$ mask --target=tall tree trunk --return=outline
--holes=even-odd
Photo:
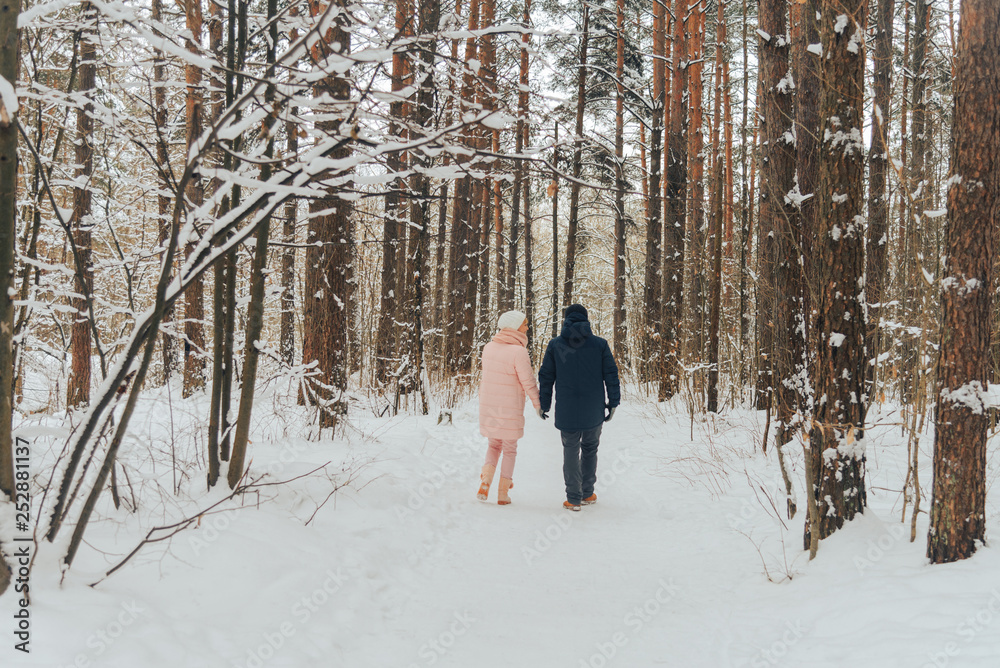
[[[230,488],[235,489],[243,475],[244,464],[249,438],[250,421],[252,414],[255,392],[260,343],[264,322],[264,299],[269,236],[272,219],[269,214],[259,222],[256,233],[255,250],[251,273],[250,301],[248,305],[242,380],[239,405],[232,444],[230,464],[227,477]],[[267,140],[264,152],[265,159],[261,167],[261,181],[265,183],[272,177],[271,159],[274,155],[274,136],[280,123],[275,105],[276,90],[275,83],[276,46],[279,38],[277,16],[277,0],[267,0],[268,37],[265,56],[267,67],[265,78],[269,81],[264,94],[264,103],[271,111],[266,120]]]
[[[872,115],[872,133],[869,166],[868,228],[866,242],[866,270],[865,293],[871,322],[866,337],[865,392],[871,402],[875,394],[876,360],[881,351],[880,336],[880,324],[883,314],[884,285],[886,278],[889,206],[888,193],[888,141],[891,101],[890,96],[891,88],[894,0],[879,0],[874,53],[874,99]]]
[[[491,233],[496,227],[497,241],[501,240],[499,213],[496,209],[497,200],[494,195],[495,172],[493,160],[484,165],[486,177],[478,182],[482,204],[480,211],[481,248],[479,258],[479,303],[476,348],[484,344],[492,335],[496,324],[490,308]],[[495,71],[496,51],[493,34],[488,31],[494,26],[496,0],[481,0],[481,20],[480,27],[482,31],[481,58],[482,64],[477,89],[477,105],[486,112],[496,107],[495,94]],[[484,125],[479,128],[479,148],[485,152],[491,150],[495,133]],[[498,244],[496,254],[501,253],[502,244]],[[499,139],[497,134],[495,147],[499,150]],[[501,305],[495,304],[495,310],[500,313]],[[496,281],[502,279],[498,274]]]
[[[74,296],[71,301],[74,315],[71,330],[71,345],[72,367],[67,383],[67,407],[87,406],[90,402],[91,368],[91,319],[97,315],[89,312],[89,297],[93,291],[93,280],[91,231],[92,188],[94,143],[93,98],[96,87],[96,67],[97,13],[94,5],[85,0],[81,6],[80,55],[78,91],[85,102],[76,108],[76,129],[77,133],[75,152],[76,172],[73,193],[73,208],[70,223],[75,244],[77,269],[74,279]]]
[[[660,190],[661,201],[660,208],[661,219],[660,250],[660,266],[656,272],[660,282],[658,290],[661,301],[655,306],[656,313],[654,317],[657,324],[655,339],[656,365],[650,369],[650,383],[656,383],[658,396],[662,391],[664,373],[667,363],[667,340],[665,335],[664,302],[667,295],[667,282],[664,270],[667,264],[667,245],[668,235],[667,226],[670,219],[670,183],[668,177],[670,165],[670,136],[672,120],[672,45],[673,41],[672,0],[663,0],[664,10],[664,19],[663,30],[664,36],[663,55],[664,61],[663,82],[664,91],[663,98],[662,139],[661,143]]]
[[[807,300],[804,279],[805,250],[809,215],[812,210],[812,189],[815,181],[816,151],[815,133],[818,126],[816,60],[806,47],[820,41],[815,31],[815,6],[808,1],[791,6],[791,35],[784,19],[785,7],[769,7],[778,23],[762,31],[784,36],[780,51],[780,65],[765,81],[765,105],[774,97],[775,103],[766,107],[775,115],[765,121],[767,149],[764,154],[761,175],[762,207],[759,219],[763,225],[765,211],[776,237],[774,273],[775,305],[772,402],[776,410],[775,446],[785,486],[788,517],[794,517],[797,506],[783,449],[808,418]],[[793,91],[786,83],[795,80],[799,97],[793,101]],[[800,191],[805,182],[808,195]],[[777,183],[769,183],[770,178],[780,179]],[[800,76],[805,82],[798,88]]]
[[[996,227],[1000,202],[1000,111],[995,101],[1000,97],[1000,6],[990,0],[963,0],[955,65],[951,176],[949,180],[946,261],[941,293],[943,316],[937,376],[937,408],[935,412],[934,475],[927,554],[933,564],[968,558],[985,539],[986,447],[989,425],[987,406],[987,373],[991,334],[991,303],[996,243]]]
[[[170,232],[171,206],[171,198],[166,194],[169,190],[169,181],[167,177],[167,168],[169,164],[167,126],[166,89],[167,75],[164,55],[162,50],[154,47],[154,121],[156,129],[156,166],[159,178],[159,192],[157,199],[159,248],[165,248]],[[172,335],[165,331],[161,334],[162,350],[163,379],[166,383],[174,371],[175,360],[174,341]],[[162,0],[152,0],[152,20],[158,24],[162,21]],[[173,309],[164,314],[163,323],[168,324],[172,320]]]
[[[402,174],[406,167],[405,154],[399,151],[389,152],[386,158],[386,169],[392,180],[386,191],[383,221],[381,289],[378,329],[375,339],[375,378],[377,383],[385,385],[396,372],[401,341],[400,323],[409,315],[401,308],[404,297],[402,290],[408,289],[406,279],[398,274],[405,265],[406,226],[405,219],[407,207]],[[390,123],[388,132],[393,141],[400,141],[404,132],[406,104],[400,93],[406,84],[408,54],[399,46],[393,52],[390,85],[393,96],[390,106]],[[401,40],[408,31],[412,18],[411,0],[396,0],[395,29]]]
[[[527,334],[528,338],[528,343],[527,347],[530,355],[532,351],[536,335],[535,326],[535,294],[533,284],[533,248],[534,244],[533,233],[533,220],[531,210],[531,182],[530,175],[526,175],[523,187],[524,216],[525,280],[525,312],[529,327]],[[525,137],[529,136],[530,129],[525,127]]]
[[[689,67],[688,90],[690,110],[690,124],[688,130],[688,193],[690,204],[688,221],[690,254],[689,269],[691,280],[689,295],[690,299],[690,325],[692,334],[689,338],[687,347],[693,361],[704,361],[706,351],[705,330],[705,276],[709,269],[705,265],[705,239],[704,164],[703,95],[704,49],[706,26],[706,6],[702,3],[691,3],[691,24],[689,46]],[[695,384],[699,389],[704,387],[704,374],[697,371],[694,375]]]
[[[438,204],[437,229],[435,245],[435,275],[434,306],[431,316],[431,321],[435,336],[429,340],[432,360],[432,370],[439,373],[445,368],[444,352],[445,348],[443,333],[447,325],[448,306],[447,302],[448,288],[446,281],[448,261],[447,205],[448,199],[449,181],[445,180],[439,185]],[[443,165],[449,165],[450,157],[446,155],[443,160]]]
[[[400,346],[407,359],[402,385],[407,392],[420,392],[422,414],[427,414],[427,393],[423,383],[424,356],[423,347],[424,316],[427,305],[424,300],[428,293],[426,279],[429,267],[425,267],[429,242],[430,182],[426,173],[431,164],[431,159],[418,150],[417,154],[408,152],[407,162],[413,172],[409,182],[409,223],[403,230],[407,231],[406,262],[400,276],[401,294],[404,298],[401,312],[407,314],[407,319],[402,325],[400,332],[405,337]],[[408,59],[406,85],[413,84],[413,59],[421,57],[426,76],[418,86],[420,99],[412,97],[405,104],[408,116],[414,120],[414,126],[407,133],[407,139],[416,139],[423,136],[422,129],[431,122],[430,101],[428,89],[433,87],[433,54],[421,48],[421,53]],[[422,23],[429,8],[422,5],[428,1],[423,0],[420,9]],[[407,35],[413,35],[413,28],[407,27]],[[406,11],[413,13],[412,5]]]
[[[901,264],[897,280],[900,284],[901,292],[905,292],[907,268],[905,260],[907,237],[907,218],[906,211],[908,198],[906,197],[905,170],[901,175],[898,200],[898,256]],[[910,78],[908,73],[904,72],[902,78],[899,128],[900,136],[900,154],[898,165],[904,170],[907,163],[908,147],[908,95]],[[903,5],[904,22],[903,63],[910,63],[910,12],[911,2],[904,0]],[[899,309],[901,322],[905,317],[905,304]],[[900,399],[904,395],[901,390]]]
[[[478,305],[470,314],[474,334],[472,344],[473,351],[484,344],[490,311],[490,292],[489,288],[491,239],[492,198],[487,179],[473,179],[474,202],[473,207],[473,240],[474,252],[471,257],[470,265],[475,276],[472,287],[471,303]],[[477,151],[488,150],[486,134],[482,128],[477,128],[477,138],[476,145]],[[478,100],[477,105],[483,103]]]
[[[558,135],[559,126],[557,120],[554,125],[553,167],[552,180],[548,190],[552,203],[551,227],[552,231],[552,283],[551,306],[551,335],[555,338],[559,333],[560,314],[559,305],[559,281],[558,258],[559,253],[558,216],[559,193],[558,168],[560,157]]]
[[[492,181],[492,193],[493,201],[492,208],[496,250],[494,255],[495,259],[495,274],[496,290],[495,309],[498,314],[513,309],[513,304],[507,290],[508,275],[507,262],[506,262],[510,247],[510,242],[513,238],[513,228],[509,232],[509,241],[505,245],[503,231],[503,214],[501,180],[495,177]],[[493,153],[500,153],[499,129],[494,129],[492,135]]]
[[[730,72],[732,55],[727,41],[723,46],[725,53],[722,69],[723,83],[723,136],[725,165],[724,170],[723,215],[723,269],[722,296],[723,310],[720,325],[724,332],[739,328],[732,320],[733,308],[741,297],[733,289],[733,280],[737,269],[734,265],[735,191],[734,180],[735,176],[734,155],[734,129]],[[730,340],[729,352],[730,382],[735,385],[733,395],[738,397],[743,385],[739,383],[739,370],[733,363],[737,353],[732,348],[732,338],[724,337]],[[727,0],[726,7],[730,6],[732,0]],[[737,270],[742,272],[742,266]]]
[[[478,203],[475,215],[478,245],[478,251],[475,255],[473,266],[478,278],[478,296],[477,301],[478,309],[475,313],[475,336],[472,348],[477,349],[485,343],[489,334],[490,324],[490,276],[491,236],[493,213],[493,199],[489,179],[477,180],[473,183]],[[480,138],[478,144],[480,150],[488,150],[488,136],[485,130],[480,130]]]
[[[615,210],[614,309],[613,317],[614,337],[614,352],[620,366],[628,367],[627,346],[627,332],[625,299],[626,285],[625,276],[626,254],[626,223],[624,207],[625,180],[624,173],[624,0],[617,0],[617,54],[616,77],[615,172]]]
[[[449,320],[450,330],[446,339],[447,352],[446,357],[451,374],[458,377],[460,382],[467,382],[472,369],[473,340],[476,312],[476,274],[473,266],[477,260],[479,243],[471,203],[475,191],[472,177],[467,174],[456,180],[454,206],[451,257],[449,269]],[[469,66],[465,66],[460,97],[460,115],[470,113],[474,104],[474,74]],[[478,30],[480,0],[470,0],[468,26],[470,33]],[[465,43],[465,62],[477,61],[479,57],[476,38],[470,34]],[[471,148],[475,147],[474,133],[467,127],[463,133],[463,142]]]
[[[396,320],[395,334],[401,356],[411,341],[405,330],[410,322],[409,316],[405,311],[408,300],[412,299],[413,286],[407,282],[407,268],[412,250],[408,247],[409,229],[410,194],[408,190],[408,184],[405,178],[396,178],[395,185],[398,193],[397,230],[398,234],[395,275],[396,283],[394,290],[396,297],[394,305]],[[412,55],[406,52],[398,53],[394,54],[394,66],[397,60],[401,60],[397,83],[400,87],[397,98],[390,106],[395,108],[398,113],[396,135],[398,141],[407,142],[410,137],[410,127],[407,122],[411,116],[412,93],[403,98],[403,89],[409,89],[412,83]],[[400,38],[404,42],[412,39],[413,33],[414,9],[413,0],[402,0],[401,13],[399,24]],[[401,151],[389,157],[388,163],[395,159],[396,165],[392,168],[398,173],[409,171],[410,151]],[[356,308],[356,304],[352,303],[352,308]]]
[[[515,126],[515,154],[521,157],[528,135],[529,98],[529,80],[528,76],[531,16],[531,0],[524,0],[523,27],[519,57],[518,114]],[[526,171],[525,161],[519,158],[514,167],[514,180],[512,196],[510,234],[508,249],[506,292],[508,296],[508,307],[513,308],[516,302],[515,292],[518,269],[518,240],[521,233],[521,196],[528,197],[524,183]],[[525,243],[530,233],[530,220],[524,219]],[[529,317],[529,333],[532,329],[532,321]],[[526,264],[525,271],[530,272],[531,268]]]
[[[904,192],[909,194],[903,198],[907,203],[906,228],[906,245],[903,258],[907,286],[904,293],[905,323],[909,328],[921,328],[923,323],[924,269],[923,256],[924,212],[926,208],[928,177],[925,162],[927,143],[925,136],[926,121],[927,57],[929,13],[928,0],[915,0],[913,47],[910,69],[913,79],[912,83],[910,136],[912,144],[904,182]],[[924,381],[919,369],[923,351],[917,349],[918,336],[905,334],[902,382],[904,403],[911,403],[917,394],[917,384]]]
[[[677,0],[674,9],[674,26],[672,37],[670,123],[667,165],[667,189],[666,202],[667,212],[663,240],[663,282],[661,290],[663,299],[662,328],[664,362],[660,380],[659,395],[660,400],[669,399],[678,392],[681,373],[680,359],[680,331],[683,314],[684,245],[686,210],[687,155],[686,126],[688,111],[687,97],[683,94],[687,87],[688,65],[686,30],[688,18]]]
[[[646,233],[644,286],[643,291],[644,317],[643,330],[640,335],[640,352],[639,369],[640,379],[644,382],[650,381],[661,363],[659,330],[661,325],[662,253],[661,177],[663,124],[665,107],[666,61],[666,6],[662,0],[653,0],[652,82],[653,86],[651,116],[647,229]]]
[[[317,374],[312,385],[313,399],[319,406],[319,428],[335,426],[342,408],[341,397],[346,388],[349,314],[348,286],[352,277],[353,241],[350,220],[353,208],[349,200],[339,198],[337,190],[350,187],[349,182],[341,185],[324,184],[325,194],[310,202],[309,240],[320,245],[310,245],[306,252],[305,298],[303,318],[311,325],[303,330],[303,364],[316,363]],[[317,63],[334,54],[345,55],[351,52],[351,33],[348,13],[340,12],[320,40],[312,48],[312,60]],[[340,101],[348,100],[350,96],[350,81],[346,72],[328,76],[314,84],[314,97]],[[316,122],[317,130],[327,136],[338,136],[343,117]],[[347,159],[353,151],[348,143],[331,150],[328,156],[334,161]],[[324,11],[319,0],[310,0],[310,9],[314,16]],[[318,176],[322,180],[331,178],[331,173],[323,172]],[[347,0],[337,0],[340,7],[347,7]]]
[[[649,215],[649,172],[647,164],[647,151],[648,145],[646,135],[646,122],[639,122],[639,136],[640,172],[639,170],[642,191],[641,202],[643,206],[643,217],[648,219]]]
[[[187,397],[202,389],[205,383],[205,353],[203,283],[200,277],[184,291],[184,330],[185,334],[184,351],[184,377],[183,396]],[[186,94],[186,145],[190,149],[203,132],[203,99],[201,66],[189,62],[185,66]],[[187,32],[186,47],[191,53],[201,55],[201,47],[203,19],[201,0],[184,0]],[[203,204],[204,198],[202,179],[196,176],[190,180],[185,194],[188,204],[188,211],[193,212]],[[187,246],[188,255],[194,250],[194,241]]]
[[[236,303],[237,248],[229,251],[221,262],[224,294],[223,342],[222,355],[221,400],[218,408],[220,439],[219,450],[222,461],[229,461],[231,437],[229,420],[234,376]],[[245,59],[248,37],[247,3],[228,0],[227,21],[225,89],[225,106],[230,107],[237,98],[242,95],[245,78],[244,72],[236,66]],[[237,207],[241,197],[241,187],[239,182],[232,187],[228,206]],[[234,170],[240,161],[229,151],[223,159],[223,169]],[[242,148],[243,136],[238,134],[232,141],[233,152],[238,154]],[[237,123],[242,117],[241,111],[237,110],[236,117]]]
[[[775,268],[777,261],[777,235],[783,232],[785,227],[780,219],[784,210],[785,195],[790,189],[794,164],[772,164],[772,153],[779,151],[779,163],[786,155],[783,134],[788,131],[788,123],[792,109],[791,92],[786,85],[783,91],[776,87],[787,71],[789,45],[785,18],[786,6],[784,2],[769,3],[760,8],[760,44],[759,51],[762,55],[762,69],[766,71],[773,67],[774,71],[762,74],[759,83],[764,102],[761,118],[761,180],[757,235],[757,304],[756,325],[758,358],[756,388],[756,409],[769,411],[773,403],[775,352]],[[771,32],[766,26],[780,27],[781,32]]]
[[[281,252],[281,309],[279,343],[279,350],[282,361],[288,366],[294,365],[295,349],[295,262],[296,258],[295,235],[298,201],[291,197],[285,202],[282,229],[282,240],[285,245]],[[298,107],[292,107],[286,122],[286,148],[288,160],[296,160],[298,156],[298,128],[295,119],[298,114]]]
[[[501,184],[502,178],[495,174],[497,163],[491,163],[487,166],[492,176],[485,184],[492,194],[491,210],[492,214],[492,227],[495,233],[495,277],[496,289],[495,312],[501,313],[513,308],[506,290],[508,269],[505,261],[503,227],[503,213]],[[487,33],[484,37],[484,47],[485,109],[494,110],[498,108],[497,64],[497,50],[494,36]],[[496,0],[487,0],[484,25],[488,27],[495,25]],[[500,129],[494,126],[489,134],[491,152],[495,154],[500,154]],[[484,264],[484,273],[488,275],[488,267]],[[487,334],[491,333],[488,326]]]
[[[214,268],[213,307],[213,368],[211,388],[208,439],[208,461],[209,467],[207,482],[209,489],[217,483],[221,470],[219,440],[225,429],[221,427],[223,383],[228,359],[225,355],[226,323],[226,276],[228,262],[218,262]],[[212,69],[211,108],[211,123],[215,125],[230,101],[226,95],[226,82],[229,76],[224,67],[223,10],[221,4],[211,3],[209,7],[208,31],[209,35],[209,50],[220,64]],[[215,167],[231,166],[232,158],[220,148],[213,151],[212,160]],[[226,196],[218,211],[219,216],[225,215],[230,207],[230,198]],[[211,190],[216,193],[222,186],[220,178],[214,178],[211,183]]]
[[[456,238],[452,238],[449,244],[447,219],[450,179],[443,179],[440,185],[438,201],[438,222],[436,238],[435,259],[436,264],[435,279],[434,307],[431,322],[436,335],[430,340],[434,370],[440,373],[446,372],[450,366],[447,362],[446,354],[448,350],[447,337],[453,330],[450,319],[451,311],[451,285],[447,282],[451,274],[447,271],[454,259]],[[455,102],[458,77],[453,73],[453,69],[458,62],[459,39],[451,39],[451,55],[448,82],[448,94],[444,106],[441,123],[451,125],[455,120]],[[443,157],[442,165],[447,168],[451,163],[451,156],[447,151]],[[461,0],[455,0],[455,17],[461,16]]]
[[[819,172],[819,136],[817,130],[820,126],[821,65],[819,56],[807,48],[811,45],[819,44],[821,40],[816,17],[819,10],[819,0],[808,0],[792,6],[793,36],[793,73],[795,84],[795,173],[798,196],[797,205],[800,229],[797,242],[803,280],[802,287],[802,309],[804,314],[810,314],[812,307],[812,296],[818,293],[820,287],[815,281],[813,247],[815,242],[817,206],[816,191]]]
[[[820,26],[822,48],[820,160],[817,202],[815,261],[820,285],[812,338],[816,356],[813,376],[817,403],[810,433],[810,450],[815,478],[811,481],[818,509],[819,526],[809,526],[810,537],[825,538],[864,510],[866,501],[863,390],[864,366],[864,338],[867,322],[863,293],[863,192],[864,147],[863,143],[864,39],[867,28],[867,0],[822,0]]]
[[[412,385],[419,390],[421,398],[421,411],[425,416],[428,412],[427,390],[424,384],[424,347],[423,343],[425,308],[428,304],[427,285],[430,274],[427,260],[429,243],[431,204],[431,186],[428,171],[431,166],[431,157],[418,149],[411,157],[414,173],[411,179],[411,191],[414,197],[411,207],[410,237],[407,276],[413,287],[411,299],[408,304],[408,311],[414,314],[409,340],[409,350],[413,372]],[[420,81],[413,111],[414,128],[414,140],[421,136],[422,129],[429,126],[434,109],[435,82],[434,77],[435,39],[440,19],[440,0],[420,0],[418,8],[420,29],[418,63],[419,69],[417,77]]]
[[[8,109],[0,99],[0,492],[14,499],[14,445],[12,436],[13,400],[13,358],[14,306],[13,302],[15,262],[14,254],[17,226],[17,109]],[[18,35],[17,24],[21,6],[20,0],[4,3],[4,11],[0,12],[0,77],[9,82],[16,82],[18,63]],[[10,572],[0,552],[0,571]],[[0,596],[6,587],[2,582],[5,578],[0,574]]]
[[[748,0],[742,0],[742,108],[741,131],[741,175],[739,285],[739,345],[739,385],[741,398],[747,382],[746,374],[747,370],[745,351],[748,347],[747,342],[747,305],[748,301],[747,288],[748,260],[752,255],[747,248],[750,242],[749,221],[752,207],[747,172],[748,164],[753,158],[753,147],[748,145],[748,101],[749,83],[748,60],[748,29],[749,23]]]
[[[723,135],[725,165],[724,180],[725,184],[723,204],[725,233],[723,238],[725,246],[725,257],[731,260],[733,251],[733,231],[735,219],[733,136],[733,124],[730,82],[730,57],[728,53],[728,26],[725,31],[727,39],[723,44],[723,48],[727,54],[722,63],[723,117]],[[730,0],[724,0],[727,8]],[[724,290],[729,290],[728,286],[724,286]]]
[[[582,171],[583,126],[586,97],[587,67],[589,34],[589,5],[583,4],[583,26],[581,36],[577,77],[577,99],[572,173],[574,179],[571,184],[570,205],[567,233],[565,261],[565,277],[562,304],[564,308],[572,303],[574,287],[576,254],[579,219],[580,182]]]
[[[718,8],[715,73],[714,115],[712,143],[713,158],[712,199],[712,219],[709,237],[709,247],[711,254],[709,336],[709,348],[708,353],[709,373],[707,393],[707,412],[718,412],[719,395],[719,367],[720,363],[719,344],[723,274],[722,265],[722,253],[725,181],[724,180],[725,155],[720,143],[720,126],[723,121],[722,115],[724,46],[727,39],[726,35],[725,0],[720,0]]]

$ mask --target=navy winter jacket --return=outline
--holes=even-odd
[[[554,426],[563,431],[577,431],[591,429],[602,423],[605,417],[605,407],[617,407],[620,402],[620,387],[617,366],[606,340],[592,334],[590,324],[582,313],[573,312],[564,321],[560,336],[551,340],[547,347],[539,373],[540,401],[542,410],[548,411],[551,405],[554,384],[557,397]]]

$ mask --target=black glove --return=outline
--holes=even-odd
[[[540,408],[539,407],[536,411],[538,415],[542,420],[546,420],[548,417],[548,412]]]
[[[608,407],[608,413],[606,417],[604,418],[604,422],[608,422],[611,421],[616,409],[616,407]]]

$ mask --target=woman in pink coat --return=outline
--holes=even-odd
[[[499,331],[483,349],[481,382],[479,395],[480,433],[490,441],[482,471],[478,499],[486,500],[502,452],[503,457],[497,503],[504,505],[511,503],[507,492],[511,487],[518,439],[523,437],[525,396],[530,399],[536,411],[540,411],[539,392],[527,349],[527,322],[525,314],[518,311],[508,311],[498,319]]]

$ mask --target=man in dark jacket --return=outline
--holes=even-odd
[[[610,420],[620,402],[620,387],[617,367],[607,341],[592,333],[586,309],[580,303],[567,307],[561,334],[548,344],[539,373],[540,415],[544,420],[551,406],[554,384],[556,396],[555,426],[561,431],[564,450],[564,476],[567,500],[564,505],[567,509],[580,510],[580,506],[595,503],[594,487],[596,480],[597,452],[603,423]]]

